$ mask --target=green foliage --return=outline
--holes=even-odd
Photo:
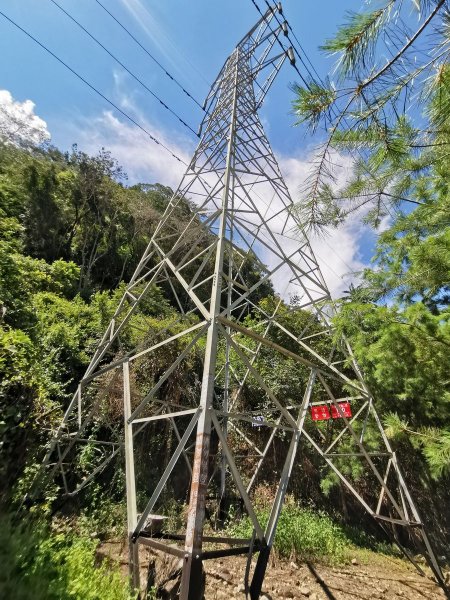
[[[73,148],[72,152],[64,156],[54,149],[23,152],[13,147],[0,144],[0,216],[9,219],[16,219],[16,237],[20,244],[14,250],[51,264],[59,260],[78,264],[77,289],[86,297],[98,289],[107,289],[118,284],[121,279],[129,279],[172,193],[171,189],[160,185],[124,187],[122,182],[126,177],[121,168],[104,148],[93,158]],[[11,221],[6,228],[12,230]]]
[[[56,261],[51,265],[42,260],[38,260],[24,254],[23,240],[24,230],[15,217],[3,217],[0,208],[0,304],[4,314],[3,318],[6,323],[23,327],[30,326],[33,322],[33,312],[30,306],[30,300],[33,294],[39,291],[46,290],[69,295],[73,294],[79,274],[79,268],[72,262]]]
[[[313,82],[306,88],[294,83],[291,90],[296,94],[296,98],[293,103],[293,112],[298,118],[297,124],[308,122],[313,130],[316,128],[320,121],[335,99],[335,91],[329,86],[327,87]]]
[[[406,438],[410,441],[413,447],[422,449],[423,452],[428,462],[432,476],[437,479],[450,473],[450,431],[433,427],[422,427],[417,430],[411,429],[408,421],[400,418],[397,413],[391,413],[386,416],[384,421],[386,429],[387,436],[393,439],[400,440]]]
[[[127,583],[121,575],[117,566],[105,560],[97,567],[95,554],[96,542],[81,536],[71,537],[62,533],[49,533],[43,526],[13,527],[7,517],[1,519],[0,526],[0,555],[2,567],[0,574],[0,596],[5,599],[24,600],[58,600],[71,598],[81,600],[130,600],[136,596],[130,594]]]
[[[387,307],[349,302],[343,305],[341,312],[335,320],[339,332],[347,334],[351,340],[355,354],[368,375],[370,387],[381,402],[380,410],[392,410],[392,405],[417,424],[424,424],[435,419],[447,418],[450,397],[447,389],[448,351],[450,341],[449,312],[436,316],[432,315],[424,305],[418,303],[404,310],[394,307]]]
[[[348,14],[348,22],[339,28],[335,36],[321,47],[324,52],[338,55],[337,68],[340,80],[328,86],[335,91],[325,110],[312,110],[311,103],[315,87],[323,84],[313,81],[309,85],[311,92],[294,85],[295,97],[293,104],[298,124],[305,122],[315,129],[321,123],[327,131],[326,141],[320,140],[321,145],[300,205],[300,213],[305,225],[317,229],[337,225],[350,214],[363,208],[369,222],[378,227],[383,216],[404,207],[409,210],[408,203],[421,204],[424,199],[421,194],[425,185],[434,189],[430,197],[434,200],[438,187],[432,177],[438,173],[442,180],[448,181],[448,120],[450,101],[448,51],[450,14],[445,0],[435,2],[412,0],[418,12],[418,21],[413,30],[405,24],[410,17],[409,4],[398,0],[387,0],[380,4],[368,0],[360,11]],[[336,151],[347,156],[355,166],[352,179],[342,186],[342,179],[333,176],[333,168],[338,158]],[[425,43],[431,43],[437,51],[430,57],[422,51]]]
[[[383,26],[386,22],[395,0],[389,0],[383,7],[370,12],[354,13],[348,13],[348,23],[341,27],[334,38],[327,40],[321,49],[328,53],[340,53],[339,66],[343,76],[353,73],[360,67],[365,67],[373,59],[373,55],[377,39]]]
[[[417,303],[403,309],[397,306],[380,306],[353,301],[343,304],[340,314],[335,319],[338,332],[347,334],[356,356],[366,375],[368,384],[377,399],[377,406],[382,415],[396,414],[395,419],[392,415],[387,417],[387,433],[397,439],[409,439],[416,449],[422,450],[434,477],[445,475],[449,468],[448,439],[450,428],[449,414],[450,394],[448,387],[450,332],[449,309],[433,314],[423,303]]]
[[[32,301],[33,311],[37,321],[34,330],[35,339],[39,339],[39,347],[42,352],[42,365],[51,381],[58,386],[58,396],[63,398],[68,387],[73,381],[81,376],[83,370],[87,365],[95,343],[101,333],[106,320],[112,310],[111,299],[107,293],[100,292],[93,296],[90,302],[86,302],[78,295],[71,300],[48,292],[42,292],[34,295]]]
[[[74,149],[65,156],[54,148],[22,150],[12,145],[0,144],[0,407],[2,416],[0,426],[0,488],[3,494],[8,494],[12,483],[22,474],[26,458],[29,472],[35,455],[41,458],[46,440],[41,431],[51,429],[58,423],[76,383],[83,374],[93,350],[118,303],[124,287],[119,282],[130,277],[172,193],[171,189],[158,184],[124,187],[125,174],[115,160],[103,149],[93,158]],[[142,330],[150,333],[148,319],[153,319],[154,330],[158,331],[161,317],[173,318],[174,312],[161,290],[154,285],[132,320],[133,328],[126,329],[122,338],[123,347],[141,342]],[[186,202],[176,217],[178,226],[183,227],[183,219],[190,219],[190,205]]]
[[[281,513],[277,528],[274,548],[279,555],[287,558],[294,557],[300,560],[324,561],[338,564],[345,561],[350,543],[343,530],[329,516],[322,512],[300,507],[292,501],[288,501]],[[238,537],[251,537],[253,529],[251,521],[247,516],[241,520],[229,526],[230,532]],[[267,525],[269,514],[268,508],[262,508],[257,512],[258,519],[263,527]]]
[[[366,270],[364,287],[374,299],[389,298],[408,303],[420,300],[434,313],[447,304],[450,296],[450,230],[448,226],[448,200],[443,196],[434,202],[420,206],[409,214],[399,217],[390,229],[379,236],[375,258],[376,269]]]
[[[418,433],[422,436],[423,450],[429,465],[432,475],[437,479],[450,473],[450,430],[441,430],[429,428]]]
[[[42,369],[33,343],[29,336],[23,331],[0,327],[0,478],[0,484],[5,492],[8,483],[12,477],[16,478],[26,455],[27,447],[31,450],[35,441],[34,427],[40,420],[35,408],[39,405],[41,414],[51,411],[53,407],[46,384],[50,383]]]
[[[350,289],[335,319],[338,335],[344,334],[350,342],[390,434],[401,445],[423,458],[432,477],[444,479],[448,471],[448,444],[450,425],[448,374],[450,274],[450,192],[448,147],[449,143],[450,83],[448,53],[450,15],[446,1],[411,0],[418,19],[414,30],[404,24],[412,5],[398,0],[387,0],[383,3],[367,2],[358,13],[349,14],[347,23],[340,27],[333,39],[326,41],[321,50],[338,56],[337,69],[339,80],[333,83],[334,97],[324,110],[311,110],[308,93],[297,85],[293,104],[298,120],[314,128],[323,123],[328,137],[321,145],[297,211],[305,225],[321,230],[328,226],[339,226],[350,214],[358,213],[364,222],[376,228],[388,224],[388,228],[380,234],[372,266],[364,270],[361,286]],[[333,165],[344,154],[352,164],[352,173],[345,183],[333,173]],[[337,482],[332,475],[321,479],[322,491],[330,494]],[[437,49],[433,56],[425,56],[422,51],[425,38]],[[393,413],[399,420],[395,429]]]

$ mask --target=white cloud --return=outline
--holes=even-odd
[[[193,150],[193,143],[188,137],[164,130],[157,124],[148,119],[140,110],[128,85],[127,76],[117,70],[114,74],[114,102],[146,131],[140,129],[130,121],[121,116],[117,116],[112,110],[105,110],[93,118],[79,117],[72,119],[73,126],[69,127],[65,126],[65,137],[77,143],[80,149],[92,155],[96,155],[101,147],[105,147],[120,164],[128,175],[130,184],[139,182],[148,183],[160,183],[176,189],[187,166],[174,158],[172,153],[187,164],[190,160]],[[148,136],[150,134],[159,141],[159,145]]]
[[[100,115],[87,123],[78,130],[76,139],[80,149],[90,154],[95,155],[101,147],[106,147],[123,167],[129,178],[130,183],[142,182],[151,183],[160,183],[176,188],[185,170],[186,166],[175,159],[160,145],[155,144],[146,134],[131,123],[127,123],[119,119],[110,111],[105,111]],[[147,122],[138,121],[153,135],[168,147],[181,159],[187,162],[190,157],[189,152],[180,144],[174,143],[173,139],[168,140],[167,135]]]
[[[5,90],[0,90],[0,136],[4,137],[11,143],[25,146],[34,145],[38,145],[50,139],[50,134],[47,128],[46,122],[34,113],[35,104],[30,100],[26,100],[22,102],[14,99],[9,91]]]
[[[186,167],[175,159],[163,148],[152,142],[147,135],[135,126],[107,110],[94,119],[78,122],[76,130],[72,134],[82,150],[95,155],[101,146],[107,147],[129,175],[129,182],[158,182],[177,189]],[[336,298],[358,280],[356,273],[362,270],[365,266],[361,259],[360,247],[369,229],[361,223],[361,214],[349,217],[345,223],[337,229],[331,229],[326,236],[309,239],[332,297]],[[190,138],[180,136],[179,132],[170,134],[151,122],[140,112],[121,74],[115,73],[115,101],[140,124],[168,147],[187,164],[195,148]],[[306,180],[312,166],[312,152],[306,156],[284,156],[276,154],[294,203],[299,200],[299,189]],[[289,238],[282,234],[284,218],[280,217],[271,221],[274,233],[278,236],[286,254],[292,254],[299,246],[299,236],[294,234]],[[273,197],[273,189],[261,184],[258,188],[259,195],[257,202],[269,207],[270,214],[277,213],[283,206],[282,201]],[[336,154],[332,157],[338,184],[343,184],[350,174],[351,160]],[[281,268],[272,279],[277,291],[286,297],[292,291],[286,288],[287,275]],[[261,245],[261,260],[271,268],[276,267],[276,258]]]
[[[101,146],[105,146],[125,169],[129,176],[130,183],[139,182],[159,182],[177,189],[186,168],[161,147],[156,145],[140,130],[118,118],[110,111],[106,111],[77,130],[80,147],[88,153],[96,154]],[[353,283],[357,283],[358,277],[356,273],[362,270],[365,265],[361,259],[360,247],[369,229],[361,223],[361,215],[349,216],[346,222],[337,229],[330,229],[325,236],[309,239],[332,297],[337,298]],[[281,157],[279,163],[294,202],[298,201],[298,190],[305,181],[310,170],[311,158]],[[136,119],[142,124],[186,162],[189,162],[194,146],[187,140],[168,135],[141,117]],[[273,278],[275,287],[279,293],[283,293],[285,273],[281,270]],[[294,239],[284,238],[284,251],[288,254],[294,251],[299,243]],[[343,166],[340,170],[339,179],[347,177],[351,164],[342,159]],[[126,98],[128,110],[132,109],[132,99]],[[268,257],[262,257],[263,262],[273,267]],[[274,222],[272,227],[276,228],[280,225]],[[272,208],[275,212],[275,206],[272,199]]]
[[[332,297],[337,298],[348,288],[350,284],[358,282],[358,274],[366,265],[362,262],[360,247],[369,228],[361,223],[361,213],[349,216],[346,222],[336,229],[328,229],[325,235],[318,237],[310,236],[310,242]],[[279,163],[294,203],[300,201],[299,190],[305,183],[310,172],[313,159],[313,155],[305,157],[281,157]],[[352,166],[351,160],[336,153],[332,158],[335,165],[335,175],[337,179],[337,185],[342,185],[348,177]]]
[[[93,119],[79,119],[74,130],[68,132],[79,144],[80,148],[91,154],[96,154],[101,146],[106,147],[125,169],[129,176],[130,183],[141,182],[157,182],[177,188],[187,167],[175,159],[163,147],[152,142],[146,134],[134,125],[114,115],[112,111],[106,110]],[[338,298],[349,285],[358,281],[357,273],[364,268],[360,248],[370,228],[362,224],[361,215],[357,214],[348,218],[346,222],[337,229],[331,229],[326,236],[311,238],[310,242],[332,296]],[[34,113],[35,105],[31,100],[15,101],[9,91],[0,90],[0,132],[21,145],[38,144],[50,138],[46,122]],[[148,131],[188,164],[194,147],[191,140],[176,133],[171,135],[146,119],[138,110],[132,96],[127,93],[121,74],[115,74],[116,98],[120,106],[130,114]],[[281,156],[277,152],[281,169],[294,202],[298,201],[299,195],[298,190],[305,183],[312,164],[312,156]],[[351,161],[336,154],[333,162],[337,163],[336,174],[339,184],[345,183],[351,168]],[[286,255],[296,249],[296,240],[284,238]],[[281,270],[274,278],[274,284],[280,292],[284,275]],[[385,218],[383,229],[389,225],[389,218]],[[279,225],[273,221],[275,233]]]

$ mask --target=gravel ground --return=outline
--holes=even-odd
[[[425,577],[420,576],[411,564],[403,560],[364,551],[356,554],[352,561],[348,565],[337,567],[272,559],[267,572],[263,588],[264,598],[268,600],[296,599],[301,600],[391,600],[407,599],[416,600],[445,600],[445,594],[433,581],[428,570]],[[242,557],[231,557],[205,562],[206,578],[205,600],[245,600],[243,580],[247,560]],[[141,547],[141,580],[146,581],[149,561],[156,561],[157,573],[170,572],[176,565],[176,559],[162,559],[161,554]],[[127,555],[124,543],[119,541],[100,544],[98,552],[100,560],[107,556],[121,564],[123,571],[127,573]],[[176,587],[170,581],[166,588],[175,591]]]

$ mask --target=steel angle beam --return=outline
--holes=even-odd
[[[286,58],[280,51],[277,36],[281,30],[273,8],[268,10],[228,56],[207,96],[198,145],[96,349],[82,381],[73,396],[44,461],[43,472],[60,473],[67,487],[68,455],[76,439],[87,439],[86,431],[95,418],[95,408],[85,402],[85,387],[93,381],[103,384],[101,375],[123,368],[124,444],[111,447],[111,455],[123,448],[125,453],[131,577],[134,586],[138,588],[137,547],[142,543],[184,559],[179,600],[202,600],[202,561],[240,552],[260,552],[250,588],[252,600],[259,596],[270,551],[300,441],[304,441],[325,462],[366,511],[388,532],[390,527],[414,527],[426,546],[430,565],[439,581],[443,581],[439,564],[375,408],[374,401],[345,338],[336,339],[330,321],[336,310],[313,251],[297,216],[293,202],[257,111]],[[152,423],[160,423],[163,418],[172,429],[178,443],[140,518],[136,511],[137,480],[136,436]],[[173,540],[185,543],[183,548],[144,535],[143,527],[182,454],[184,459],[189,503],[185,532]],[[208,491],[218,490],[218,500],[223,499],[231,488],[245,505],[256,534],[232,549],[204,549],[209,537],[203,535]],[[185,320],[176,325],[184,330],[174,334],[169,324],[158,333],[160,342],[145,342],[121,357],[116,350],[127,326],[147,327],[133,320],[153,284],[164,285]],[[264,531],[254,510],[251,496],[278,435],[290,439],[278,489],[267,527]],[[281,398],[273,392],[259,362],[270,350],[292,361],[293,370],[310,373],[302,398]],[[157,381],[143,399],[133,397],[134,386],[139,384],[138,370],[148,361],[138,360],[184,337],[190,338],[158,372]],[[170,384],[179,364],[197,344],[203,353],[200,382],[183,391],[182,397],[173,397]],[[372,507],[338,465],[357,458],[376,479],[381,489]],[[322,402],[334,408],[342,426],[339,432],[329,426],[329,435],[316,440],[322,432],[310,421],[309,408]],[[251,381],[269,405],[262,430],[249,428],[256,422],[252,406],[246,411],[245,394]],[[253,455],[251,472],[239,472],[231,441],[237,437]],[[278,297],[272,314],[259,303],[259,295],[264,285],[272,285]],[[370,426],[379,432],[379,447],[367,447],[365,439]],[[339,404],[343,397],[354,403],[354,416],[346,419]],[[292,323],[297,311],[312,315],[296,328]],[[176,217],[189,200],[191,213],[185,221]],[[387,519],[381,513],[387,501],[395,512]],[[258,332],[248,325],[247,313],[258,321]],[[282,300],[293,293],[299,300],[291,306]],[[176,423],[191,418],[183,435]],[[281,278],[287,286],[283,292],[276,287]],[[194,458],[186,446],[194,439]],[[187,315],[194,315],[201,320],[194,325]],[[100,472],[94,469],[88,476],[91,481]],[[76,435],[63,443],[75,427]],[[350,450],[343,445],[350,440],[353,445]],[[324,329],[318,332],[314,327],[317,323]]]

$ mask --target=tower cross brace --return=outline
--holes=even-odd
[[[181,559],[180,600],[201,600],[204,587],[203,561],[241,553],[248,556],[245,584],[253,600],[259,599],[279,518],[299,449],[307,447],[318,455],[346,489],[413,561],[395,534],[399,526],[415,531],[423,544],[427,560],[440,585],[445,581],[431,544],[376,411],[374,401],[346,340],[335,333],[332,321],[335,308],[312,248],[297,218],[294,205],[257,112],[285,60],[293,60],[293,50],[285,51],[277,37],[288,29],[278,18],[281,6],[269,9],[236,47],[220,71],[206,99],[199,144],[134,273],[51,442],[38,484],[58,477],[68,498],[82,491],[123,452],[125,459],[130,571],[133,586],[139,588],[139,545],[143,544]],[[204,534],[209,489],[216,495],[222,514],[229,495],[239,498],[252,524],[253,534],[248,540]],[[176,444],[168,462],[160,467],[154,455],[150,464],[159,477],[153,485],[142,488],[135,450],[150,429],[163,423],[171,430]],[[280,438],[287,439],[283,466],[267,524],[263,527],[254,504],[254,489],[266,466],[271,448]],[[162,513],[173,473],[183,471],[186,481],[187,516],[182,532],[157,532],[153,526],[156,506]],[[144,318],[146,297],[156,285],[168,293],[180,312],[149,342]],[[202,364],[202,377],[181,400],[171,396],[169,382],[195,353]],[[97,439],[118,379],[122,385],[123,412],[122,429],[108,429],[108,440]],[[286,372],[288,380],[301,381],[302,397],[292,397],[274,389],[273,380],[260,366],[267,357]],[[349,461],[357,461],[371,477],[379,492],[376,501],[367,500],[344,470]],[[97,465],[80,479],[66,467],[78,459],[87,442],[98,449]],[[165,369],[146,380],[150,359],[159,352],[168,352]],[[260,403],[249,406],[245,396],[249,386],[260,391]],[[137,329],[145,334],[139,343],[130,344],[129,332]],[[244,460],[233,451],[233,445],[245,448]],[[325,422],[311,420],[312,414],[325,414]],[[251,557],[258,552],[255,569],[251,570]]]

